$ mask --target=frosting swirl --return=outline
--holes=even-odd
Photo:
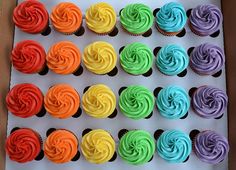
[[[138,34],[142,34],[146,32],[152,27],[154,19],[154,17],[150,8],[147,6],[143,4],[139,3],[134,3],[136,4],[130,4],[128,5],[121,11],[120,20],[121,23],[124,28],[131,33]]]
[[[31,40],[26,40],[18,43],[12,51],[11,56],[12,63],[15,69],[16,69],[21,72],[28,74],[35,73],[39,72],[44,68],[45,64],[46,53],[44,49],[38,42]]]
[[[90,6],[88,10],[87,8],[86,15],[86,23],[89,29],[97,33],[103,34],[101,33],[107,33],[111,31],[115,27],[116,23],[116,15],[115,11],[113,7],[107,3],[103,2],[101,2]]]
[[[56,6],[54,7],[50,16],[52,23],[56,30],[63,33],[68,34],[74,33],[75,32],[81,27],[82,23],[82,13],[79,7],[78,8],[75,4],[68,2],[61,2]]]
[[[215,164],[219,163],[225,159],[229,151],[229,145],[227,139],[223,136],[220,135],[213,131],[208,130],[202,132],[197,135],[194,141],[194,150],[196,155],[199,159],[203,161],[211,164]]]
[[[138,75],[143,74],[150,70],[151,66],[152,68],[153,54],[150,48],[144,44],[138,42],[134,42],[136,43],[129,44],[123,49],[120,55],[120,63],[122,67],[126,72],[134,75]]]
[[[180,46],[174,45],[168,45],[164,47],[160,49],[160,50],[157,57],[156,64],[159,70],[163,73],[170,76],[176,75],[180,73],[185,69],[186,69],[189,63],[189,58],[184,48]]]
[[[190,65],[192,69],[196,72],[200,74],[211,75],[216,73],[221,70],[225,62],[225,56],[223,50],[219,47],[215,45],[207,43],[203,44],[201,44],[201,45],[195,48],[191,54],[190,59]]]
[[[26,0],[18,5],[14,10],[13,15],[13,21],[17,27],[21,29],[23,31],[28,33],[35,34],[40,33],[44,31],[48,25],[49,16],[45,7],[41,2],[34,0]]]
[[[53,45],[50,49],[46,57],[47,62],[47,66],[56,73],[59,74],[70,74],[74,72],[79,68],[81,61],[81,56],[79,48],[75,47],[77,46],[71,42],[67,41],[62,41]]]
[[[122,113],[126,116],[133,119],[139,119],[147,117],[153,110],[154,106],[154,98],[153,94],[149,90],[142,86],[130,86],[127,88],[121,93],[119,101],[119,106]]]
[[[175,2],[171,2],[166,4],[162,7],[160,9],[157,13],[156,16],[156,21],[158,25],[159,28],[167,32],[180,32],[184,27],[187,21],[187,16],[184,7],[180,4]]]
[[[80,99],[79,95],[75,89],[69,85],[65,84],[58,84],[50,88],[45,96],[44,101],[45,108],[49,114],[53,116],[53,117],[60,118],[65,119],[63,118],[68,118],[74,115],[77,111],[79,107],[80,103]]]
[[[101,41],[97,41],[89,45],[84,49],[83,62],[88,70],[96,74],[104,74],[108,73],[113,70],[114,67],[116,66],[117,58],[115,50],[112,45],[106,42]]]
[[[105,118],[112,114],[114,112],[116,105],[116,98],[114,94],[110,88],[105,85],[101,84],[97,84],[90,87],[84,94],[82,98],[82,105],[85,112],[89,115],[96,118]]]
[[[158,109],[161,115],[169,119],[177,119],[183,117],[187,113],[190,106],[190,101],[186,92],[183,88],[176,86],[168,86],[160,91],[157,98],[157,101],[156,101]]]
[[[203,87],[199,87],[194,93],[192,99],[192,106],[194,111],[200,116],[204,118],[217,118],[223,115],[226,110],[227,106],[228,100],[227,94],[223,91],[215,87],[209,86],[201,86]]]
[[[120,140],[120,142],[118,148],[118,152],[120,156],[122,159],[130,164],[136,165],[140,165],[146,163],[151,159],[154,154],[155,150],[155,143],[153,138],[148,132],[141,130],[131,130],[133,131],[128,131]]]
[[[71,132],[67,130],[55,130],[57,131],[53,131],[47,138],[44,144],[44,152],[47,158],[51,161],[57,163],[65,163],[71,161],[77,153],[78,149],[78,140],[75,135]]]
[[[189,136],[182,132],[177,130],[169,130],[162,133],[157,142],[157,149],[158,153],[162,158],[171,163],[180,163],[185,161],[190,154],[192,149],[192,144],[190,139]]]
[[[202,36],[206,36],[210,35],[219,30],[220,25],[222,22],[222,14],[219,8],[216,6],[212,4],[208,4],[206,5],[200,5],[193,9],[189,18],[190,24],[190,28],[199,35]]]
[[[104,130],[100,129],[95,129],[97,130],[93,130],[86,134],[82,137],[81,150],[86,160],[92,163],[100,164],[109,161],[113,156],[115,152],[115,142],[114,140],[109,133]]]
[[[5,146],[6,152],[11,160],[21,163],[24,163],[32,161],[37,157],[41,150],[41,140],[38,134],[32,130],[30,129],[22,128],[15,131],[8,136]]]
[[[22,83],[24,84],[19,84],[14,86],[7,95],[6,97],[6,101],[7,107],[10,112],[16,116],[23,118],[27,118],[33,116],[37,114],[41,111],[43,104],[43,95],[40,89],[34,85],[32,84],[26,83]]]

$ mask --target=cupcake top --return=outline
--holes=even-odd
[[[204,162],[210,163],[211,164],[215,164],[219,163],[225,159],[226,158],[229,151],[229,146],[228,141],[225,137],[220,135],[213,131],[208,130],[202,132],[197,135],[194,141],[194,145],[193,145],[195,153],[198,158]]]
[[[146,88],[142,86],[129,86],[129,87],[122,91],[122,92],[119,99],[119,106],[122,113],[126,116],[133,119],[141,119],[147,117],[153,111],[154,105],[154,97],[152,93]]]
[[[84,94],[82,98],[82,102],[83,110],[89,115],[96,118],[105,118],[112,114],[114,112],[116,105],[116,98],[114,94],[110,88],[105,85],[101,84],[97,84],[90,87]]]
[[[21,3],[14,9],[13,16],[13,21],[17,27],[21,29],[23,31],[28,33],[35,34],[43,32],[46,28],[48,24],[49,17],[47,11],[45,7],[41,2],[34,0],[25,0],[25,1]]]
[[[158,94],[157,101],[156,101],[158,109],[158,110],[163,117],[170,119],[177,119],[182,117],[185,116],[188,111],[188,110],[190,107],[190,100],[189,100],[187,92],[182,88],[177,86],[168,86],[160,91]]]
[[[81,27],[82,23],[82,13],[79,7],[78,8],[75,4],[68,2],[62,2],[53,8],[50,18],[54,27],[55,27],[57,31],[67,34],[70,34],[75,32]]]
[[[132,131],[128,131],[120,140],[120,142],[118,148],[118,152],[121,158],[125,161],[130,164],[136,165],[140,165],[146,163],[151,160],[152,156],[154,155],[155,149],[155,143],[153,138],[148,132],[141,130],[130,130]]]
[[[34,85],[32,84],[26,83],[22,83],[24,84],[19,84],[14,86],[9,92],[6,97],[6,100],[7,108],[10,112],[16,116],[23,118],[27,118],[33,116],[37,114],[41,111],[43,104],[43,95],[40,89]]]
[[[179,32],[183,29],[185,25],[187,20],[187,16],[184,7],[180,4],[175,2],[171,2],[166,4],[162,7],[160,9],[157,13],[156,16],[156,21],[159,28],[167,32]]]
[[[19,163],[24,163],[29,162],[35,159],[39,154],[41,150],[41,140],[38,134],[32,130],[30,129],[25,128],[21,128],[21,129],[16,130],[10,134],[6,140],[5,148],[6,152],[9,156],[10,159]]]
[[[38,42],[31,40],[25,40],[16,44],[15,48],[12,51],[11,56],[11,60],[14,67],[16,69],[21,72],[28,74],[40,72],[43,68],[45,64],[46,53],[44,49]]]
[[[200,5],[193,9],[189,18],[190,24],[191,29],[192,29],[198,34],[202,36],[207,36],[212,34],[219,30],[220,24],[221,24],[223,19],[222,14],[219,8],[216,6],[212,4],[208,4],[206,5]]]
[[[90,6],[88,10],[87,8],[86,15],[86,23],[89,29],[97,33],[109,33],[115,27],[116,23],[116,15],[115,11],[113,7],[107,3],[103,2],[101,2]]]
[[[190,139],[188,135],[180,131],[176,130],[169,130],[162,133],[157,142],[157,149],[158,153],[162,158],[171,163],[180,163],[185,161],[190,154],[192,149],[192,144]]]
[[[44,104],[45,108],[49,114],[53,116],[53,117],[60,118],[65,119],[63,118],[68,118],[72,116],[76,113],[79,108],[80,103],[80,99],[79,95],[75,89],[69,85],[65,84],[59,84],[52,86],[48,91],[44,98]]]
[[[171,76],[176,75],[180,73],[187,68],[187,67],[189,63],[189,58],[187,54],[185,49],[183,47],[176,45],[168,45],[166,46],[161,48],[159,52],[157,57],[156,64],[159,70],[164,74]]]
[[[212,75],[216,73],[221,70],[225,62],[225,56],[223,50],[219,47],[215,45],[207,43],[203,44],[202,44],[195,48],[191,54],[190,59],[190,65],[192,69],[196,72],[200,74],[208,75]]]
[[[146,32],[152,27],[154,19],[154,17],[150,8],[147,6],[143,4],[139,3],[134,3],[136,4],[130,4],[125,7],[121,12],[120,17],[120,21],[123,27],[129,32],[135,34],[142,34]]]
[[[145,73],[150,70],[151,66],[152,68],[153,54],[150,48],[144,44],[138,42],[134,42],[136,43],[129,44],[125,46],[120,55],[120,63],[122,67],[127,73],[135,75],[140,75]]]
[[[115,50],[112,45],[106,42],[101,41],[97,41],[87,46],[84,50],[83,58],[83,62],[86,68],[90,71],[96,74],[104,74],[108,73],[113,70],[113,69],[116,65],[117,60],[117,56]]]
[[[111,135],[106,131],[101,129],[97,129],[89,132],[82,137],[81,148],[82,153],[87,161],[92,162],[90,163],[100,164],[104,163],[110,160],[113,156],[115,152],[115,142]]]
[[[71,132],[67,130],[55,130],[48,136],[44,144],[44,152],[46,157],[51,161],[55,163],[65,163],[70,161],[74,158],[77,153],[78,149],[78,140],[75,135]]]
[[[215,87],[209,86],[201,86],[203,87],[199,87],[194,93],[192,99],[192,106],[194,111],[200,116],[204,118],[217,118],[222,116],[226,110],[227,106],[228,100],[227,94],[223,91]]]
[[[76,46],[76,45],[71,42],[67,41],[62,41],[55,44],[50,48],[48,53],[46,57],[47,62],[47,66],[53,71],[58,74],[70,74],[74,72],[79,68],[81,61],[81,56],[80,51]]]

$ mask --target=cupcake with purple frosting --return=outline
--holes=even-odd
[[[213,131],[208,130],[206,131],[200,132],[195,138],[193,142],[193,148],[194,152],[199,159],[204,162],[211,164],[217,164],[221,162],[226,158],[229,151],[229,147],[228,140],[223,136]]]
[[[210,119],[211,118],[218,118],[222,117],[225,111],[226,111],[228,100],[227,94],[223,91],[215,87],[209,86],[201,86],[195,91],[192,97],[192,107],[195,113],[204,118]]]
[[[212,75],[216,73],[221,70],[224,65],[225,61],[225,56],[223,50],[219,47],[215,45],[207,43],[203,44],[202,44],[195,48],[194,49],[190,56],[190,66],[192,69],[192,70],[201,75]]]
[[[211,35],[219,30],[223,19],[221,11],[218,7],[212,4],[208,4],[206,5],[200,5],[193,9],[192,10],[189,19],[189,25],[192,32],[200,36],[206,36]]]

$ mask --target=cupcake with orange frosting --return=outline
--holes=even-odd
[[[78,151],[78,147],[79,143],[77,137],[71,132],[67,130],[59,129],[54,131],[47,137],[47,138],[44,144],[44,152],[46,157],[51,161],[59,164],[68,162],[72,160],[76,155]]]
[[[13,16],[13,21],[17,27],[23,31],[31,34],[35,34],[44,32],[48,27],[49,21],[49,16],[47,11],[45,7],[41,2],[34,0],[25,0],[25,1],[21,3],[14,9]]]
[[[72,34],[76,32],[81,28],[82,24],[82,13],[79,7],[74,4],[70,2],[63,2],[54,7],[50,16],[53,26],[57,31],[62,33],[68,35]]]
[[[6,101],[7,109],[14,115],[23,118],[27,118],[35,115],[39,113],[43,108],[43,95],[40,89],[34,85],[29,83],[22,83],[24,84],[19,84],[14,86],[9,92],[6,97]]]
[[[90,6],[87,10],[86,13],[86,24],[89,29],[97,34],[102,35],[106,35],[110,33],[114,30],[116,23],[116,13],[113,7],[107,3],[103,2],[101,2]]]
[[[46,110],[51,116],[62,119],[68,118],[76,114],[79,108],[80,104],[80,97],[76,90],[72,87],[70,85],[64,84],[58,84],[51,87],[46,94],[44,98],[44,105]]]
[[[27,128],[21,128],[16,130],[9,135],[6,140],[5,147],[6,152],[10,159],[19,163],[24,163],[32,161],[40,154],[41,149],[42,145],[42,141],[40,136],[38,133],[31,129]]]
[[[50,48],[46,57],[47,65],[49,69],[58,74],[63,74],[63,75],[67,74],[71,74],[75,72],[79,69],[81,62],[81,54],[79,49],[76,45],[69,41],[62,41],[55,44]]]

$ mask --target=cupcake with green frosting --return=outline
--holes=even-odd
[[[160,156],[161,157],[168,162],[173,163],[179,163],[183,162],[187,159],[190,154],[192,150],[192,144],[191,140],[188,135],[180,131],[176,130],[169,130],[162,133],[157,142],[157,151]]]
[[[181,32],[186,24],[187,20],[187,16],[184,7],[180,4],[175,2],[171,2],[166,4],[162,7],[160,9],[157,13],[156,16],[156,26],[159,32],[163,34],[163,35],[172,36],[176,35]]]
[[[158,94],[157,100],[156,102],[158,110],[163,117],[170,119],[178,119],[186,115],[189,109],[190,105],[190,101],[187,93],[183,88],[176,86],[168,86],[160,91]]]
[[[130,74],[135,75],[139,75],[144,74],[150,70],[152,66],[153,58],[153,54],[151,50],[147,45],[138,42],[134,42],[136,43],[129,44],[125,46],[120,55],[120,63],[124,71],[125,71]]]
[[[161,48],[157,55],[156,65],[157,67],[160,71],[161,72],[166,75],[173,76],[178,74],[185,70],[188,66],[189,62],[189,57],[186,51],[183,47],[176,45],[171,44]]]
[[[154,139],[148,132],[141,130],[131,130],[133,131],[129,131],[125,134],[124,134],[120,140],[118,148],[118,152],[121,158],[128,163],[134,165],[140,165],[148,162],[149,161],[150,161],[154,154],[155,150],[155,144]]]
[[[147,32],[152,26],[154,21],[154,17],[152,13],[152,10],[147,6],[143,4],[139,3],[134,3],[136,4],[131,4],[127,5],[124,9],[123,8],[120,14],[120,21],[122,25],[123,29],[132,35],[141,35]]]
[[[153,110],[154,106],[154,97],[152,92],[146,88],[142,86],[130,86],[123,90],[122,92],[119,99],[119,106],[122,113],[126,116],[132,119],[134,119],[136,120],[144,118],[150,115]]]

